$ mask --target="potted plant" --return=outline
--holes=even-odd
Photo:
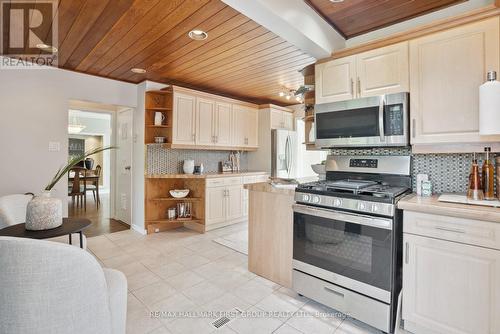
[[[59,199],[51,197],[51,192],[55,185],[75,166],[80,162],[93,155],[106,150],[115,149],[116,147],[109,146],[107,147],[103,147],[95,148],[70,158],[67,164],[59,168],[55,175],[39,196],[35,196],[28,204],[27,209],[25,228],[28,230],[45,230],[55,228],[62,225],[62,201]]]

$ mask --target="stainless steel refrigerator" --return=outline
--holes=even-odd
[[[297,177],[297,150],[298,146],[297,139],[297,134],[295,131],[291,131],[279,129],[273,129],[271,135],[271,176],[275,178],[288,179],[293,179]]]

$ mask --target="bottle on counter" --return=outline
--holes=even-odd
[[[483,200],[484,196],[482,188],[481,181],[479,173],[479,167],[475,154],[474,152],[472,163],[471,171],[469,177],[469,181],[467,193],[467,198],[474,200]]]
[[[490,158],[491,147],[485,147],[484,150],[486,152],[486,156],[482,166],[482,186],[485,200],[495,200],[494,185],[494,167],[492,162]]]

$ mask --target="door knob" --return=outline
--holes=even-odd
[[[130,169],[131,171],[131,166],[127,166],[125,167],[124,168],[124,169],[129,171]]]

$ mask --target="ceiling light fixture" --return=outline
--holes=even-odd
[[[80,123],[78,117],[74,116],[73,116],[68,125],[68,134],[77,134],[81,132],[82,130],[86,128],[86,126]]]
[[[204,31],[200,30],[193,30],[188,33],[188,35],[189,37],[194,40],[204,40],[208,38],[208,34]]]
[[[143,74],[147,72],[145,69],[139,68],[133,68],[132,67],[131,72],[138,74]]]
[[[343,0],[329,0],[330,2],[335,3],[341,3],[345,1]]]
[[[56,47],[42,43],[38,44],[37,43],[36,47],[41,50],[52,53],[54,53],[58,52],[58,49]]]

